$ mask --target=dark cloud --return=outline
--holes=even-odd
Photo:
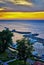
[[[16,11],[16,10],[19,11],[17,10],[22,11],[38,11],[42,10],[43,12],[44,8],[44,0],[28,0],[25,2],[32,3],[32,7],[31,5],[29,5],[17,4],[13,2],[15,0],[0,0],[0,8],[6,8],[5,11],[6,9]]]

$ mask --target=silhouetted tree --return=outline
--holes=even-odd
[[[20,40],[15,41],[17,42],[17,45],[18,55],[17,55],[19,60],[24,60],[24,64],[26,65],[26,61],[28,57],[32,54],[33,48],[33,47],[31,43],[28,39],[24,38]]]
[[[6,50],[6,47],[7,49],[9,45],[12,44],[12,38],[13,34],[9,29],[5,29],[7,30],[2,30],[4,31],[0,32],[0,51],[3,52]]]

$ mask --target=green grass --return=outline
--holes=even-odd
[[[10,58],[8,57],[8,53],[6,52],[2,53],[0,53],[0,60],[2,60],[4,62],[10,60],[15,58]]]
[[[24,62],[25,61],[16,60],[13,62],[9,63],[9,65],[25,65]],[[26,63],[26,65],[29,65],[29,63]]]
[[[7,53],[5,51],[4,53],[0,53],[0,60],[3,60],[1,61],[6,60],[7,60]]]

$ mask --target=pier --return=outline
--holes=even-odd
[[[14,29],[10,32],[15,32],[21,34],[30,34],[32,32],[25,32],[17,31]]]

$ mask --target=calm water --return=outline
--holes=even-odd
[[[44,38],[44,20],[0,20],[0,30],[3,29],[5,28],[3,27],[7,27],[11,29],[15,29],[19,31],[28,31],[34,33],[38,33],[39,35],[39,37]]]

